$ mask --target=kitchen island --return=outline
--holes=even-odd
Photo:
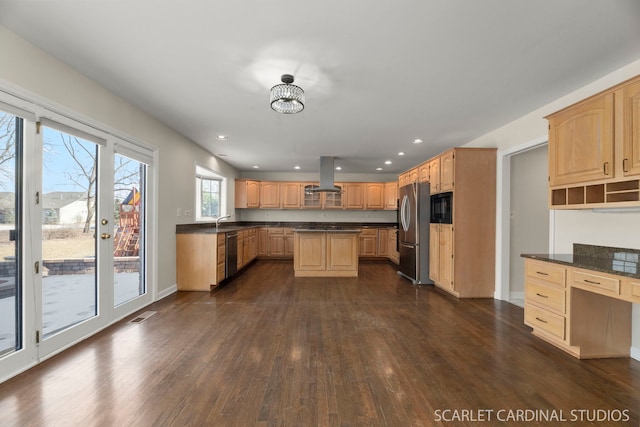
[[[333,227],[317,227],[299,228],[294,230],[294,277],[358,277],[358,235],[362,230],[354,228]]]

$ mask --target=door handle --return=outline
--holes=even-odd
[[[103,233],[102,232],[101,237],[104,241],[104,239],[109,239],[111,236],[111,234],[107,233]]]

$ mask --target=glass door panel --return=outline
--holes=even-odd
[[[45,339],[97,315],[96,217],[98,144],[43,125],[42,209],[42,332]]]
[[[22,119],[10,114],[0,111],[0,357],[20,349],[22,345],[22,319],[21,306],[22,286],[20,272],[21,259],[20,250],[21,235],[20,230],[20,200],[21,196],[20,165],[22,138]]]
[[[145,208],[146,192],[145,187],[146,165],[142,163],[119,154],[114,155],[114,216],[113,221],[115,234],[114,239],[114,306],[120,305],[146,293],[144,254],[145,230]]]

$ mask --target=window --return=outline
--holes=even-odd
[[[205,178],[200,178],[200,184],[201,204],[200,209],[201,217],[220,217],[220,196],[221,180]]]
[[[226,179],[209,170],[196,166],[196,220],[210,220],[222,216],[225,210],[224,195]]]

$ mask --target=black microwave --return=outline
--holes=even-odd
[[[437,223],[452,224],[453,202],[453,192],[446,192],[444,193],[435,194],[430,196],[430,223]]]

